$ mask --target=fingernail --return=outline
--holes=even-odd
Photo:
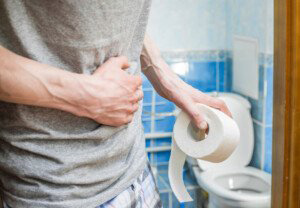
[[[202,121],[200,124],[200,129],[204,130],[207,129],[207,122],[206,121]]]

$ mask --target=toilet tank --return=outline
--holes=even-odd
[[[254,146],[254,135],[253,124],[251,116],[250,111],[251,106],[248,100],[239,95],[231,93],[220,93],[216,95],[211,95],[217,97],[225,102],[232,114],[233,119],[235,120],[240,130],[240,141],[237,147],[234,151],[231,156],[224,161],[219,163],[213,163],[201,160],[197,160],[199,167],[204,170],[215,168],[224,168],[239,167],[243,167],[247,166],[250,162],[252,157]]]

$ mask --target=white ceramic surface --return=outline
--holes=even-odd
[[[240,93],[251,97],[258,100],[259,90],[259,63],[258,65],[259,57],[259,45],[258,40],[251,37],[239,36],[234,36],[233,41],[233,83],[232,81],[233,86],[233,90]]]
[[[205,171],[201,172],[199,167],[193,167],[193,171],[197,180],[198,184],[203,188],[209,193],[209,199],[210,203],[215,204],[211,207],[243,207],[260,208],[258,207],[266,208],[270,207],[271,185],[271,175],[265,172],[255,168],[251,167],[238,167],[226,169],[227,168],[217,169],[212,169]]]

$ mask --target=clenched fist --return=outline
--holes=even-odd
[[[123,56],[119,57],[114,57],[109,59],[96,70],[93,75],[82,75],[82,79],[79,80],[81,86],[79,90],[80,99],[77,99],[76,106],[76,110],[74,114],[90,118],[101,124],[113,126],[120,126],[128,123],[132,121],[133,115],[138,109],[139,105],[138,103],[143,97],[143,93],[141,88],[142,80],[139,76],[130,75],[124,71],[129,67],[129,64],[127,58]]]

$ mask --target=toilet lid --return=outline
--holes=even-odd
[[[225,161],[218,163],[214,163],[206,161],[199,159],[197,160],[199,167],[203,170],[218,168],[242,167],[247,166],[250,162],[252,156],[254,145],[254,135],[252,119],[250,113],[249,108],[239,101],[241,99],[246,99],[241,97],[237,99],[232,96],[227,96],[223,94],[223,95],[218,98],[221,99],[225,102],[232,114],[233,119],[235,120],[240,130],[240,139],[239,143],[237,147],[231,155]]]

